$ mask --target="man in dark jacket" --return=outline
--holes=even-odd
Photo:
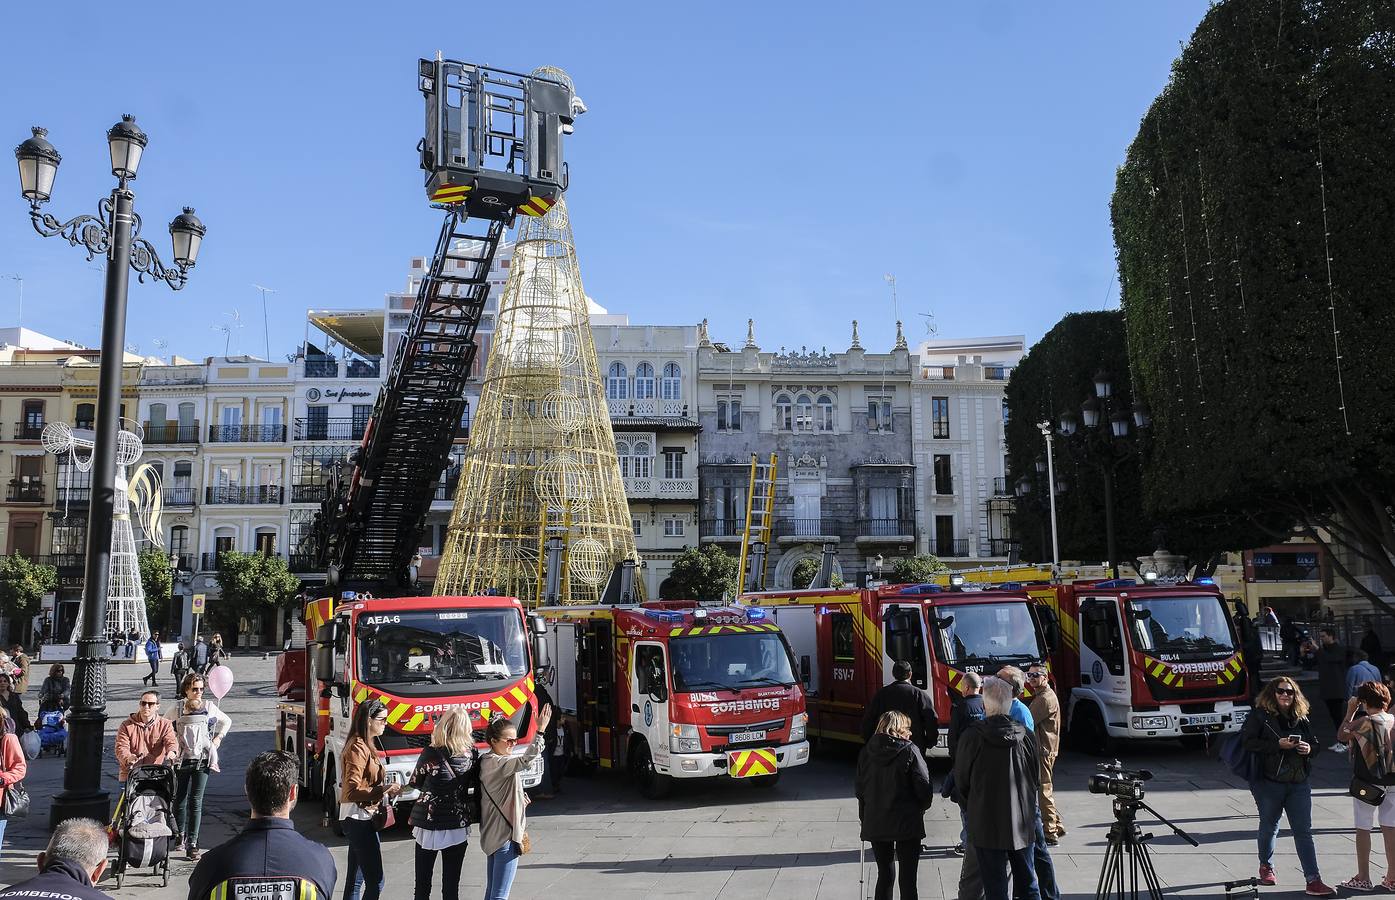
[[[77,900],[113,900],[92,885],[101,878],[107,866],[108,841],[105,826],[91,818],[76,818],[63,821],[57,826],[45,850],[37,855],[39,874],[31,879],[14,884],[0,891],[0,900],[28,900],[32,898],[73,898]]]
[[[954,770],[954,797],[966,810],[969,838],[976,856],[986,900],[1009,900],[1008,875],[1010,870],[1016,898],[1041,900],[1031,855],[1036,833],[1039,770],[1035,740],[1031,732],[1009,717],[1014,693],[1010,684],[994,677],[985,680],[983,691],[986,718],[968,730],[959,740]]]
[[[981,693],[982,677],[979,673],[970,671],[963,674],[959,686],[961,698],[952,705],[947,736],[947,750],[952,770],[958,743],[964,732],[976,722],[982,720],[985,715]],[[961,856],[965,854],[967,827],[964,811],[960,806],[961,829],[959,839],[954,849]],[[981,887],[975,890],[961,879],[962,893],[981,894]],[[942,796],[948,797],[952,792],[952,779],[948,779]],[[970,882],[976,886],[977,881],[974,877]]]
[[[924,754],[934,747],[938,740],[938,723],[930,696],[927,692],[911,683],[912,668],[909,662],[898,661],[893,664],[892,674],[894,681],[878,690],[865,713],[862,725],[862,736],[864,741],[870,740],[883,713],[894,710],[905,714],[911,722],[912,735],[911,740]]]
[[[1319,678],[1319,693],[1335,726],[1339,728],[1344,718],[1347,697],[1346,688],[1346,674],[1349,667],[1347,648],[1337,641],[1335,628],[1325,626],[1321,629],[1317,663]],[[1347,750],[1346,743],[1336,742],[1327,749],[1341,753]]]
[[[189,877],[188,900],[209,900],[216,890],[220,896],[241,897],[238,885],[258,885],[262,893],[277,896],[317,897],[321,900],[332,900],[336,874],[333,858],[323,845],[299,834],[289,816],[298,798],[296,758],[283,751],[265,751],[254,758],[246,773],[245,790],[251,806],[251,820],[240,834],[205,854]],[[307,882],[314,887],[312,892],[306,890]]]
[[[871,843],[878,870],[876,898],[890,898],[893,876],[899,866],[900,897],[915,898],[917,894],[916,878],[922,839],[925,835],[924,813],[931,805],[933,794],[924,754],[909,740],[911,729],[905,716],[893,710],[887,713],[885,720],[879,719],[876,731],[859,756],[855,790],[861,825],[861,839]]]

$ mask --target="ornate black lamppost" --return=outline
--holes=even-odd
[[[1108,372],[1102,369],[1094,375],[1094,395],[1082,404],[1079,418],[1073,410],[1065,410],[1059,417],[1059,431],[1065,439],[1064,444],[1081,459],[1097,467],[1103,473],[1106,536],[1108,561],[1113,578],[1119,578],[1115,533],[1114,488],[1114,473],[1123,461],[1139,453],[1141,448],[1140,438],[1151,427],[1151,418],[1148,408],[1140,401],[1128,408],[1122,398],[1115,394],[1112,379]],[[1130,434],[1132,425],[1134,436]]]
[[[33,226],[44,237],[61,236],[74,246],[81,244],[90,260],[100,253],[107,258],[92,489],[87,535],[81,629],[74,666],[73,706],[69,721],[70,747],[65,764],[63,791],[53,799],[49,827],[79,815],[105,821],[109,816],[109,795],[101,788],[102,748],[105,719],[105,688],[106,608],[114,502],[115,457],[119,418],[129,266],[143,282],[147,275],[180,290],[195,264],[205,228],[188,207],[169,224],[175,266],[166,268],[149,242],[139,236],[142,221],[133,209],[134,194],[127,186],[135,177],[148,138],[128,114],[108,132],[111,172],[119,180],[111,195],[98,201],[99,216],[82,215],[63,223],[40,209],[49,199],[61,157],[41,128],[33,127],[33,136],[16,148],[22,194],[30,203]]]

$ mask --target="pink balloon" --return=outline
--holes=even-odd
[[[208,689],[220,700],[231,690],[234,682],[234,675],[228,666],[222,664],[212,667],[207,676]]]

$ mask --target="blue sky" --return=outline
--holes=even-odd
[[[260,284],[268,286],[272,357],[291,352],[303,337],[305,308],[380,306],[385,292],[402,288],[409,257],[431,251],[440,219],[426,204],[415,154],[423,112],[414,77],[416,58],[435,53],[522,71],[547,63],[567,68],[589,108],[566,149],[573,180],[568,196],[587,293],[638,323],[690,323],[709,317],[714,338],[740,342],[753,315],[761,345],[845,347],[854,317],[870,350],[889,346],[895,329],[885,272],[895,273],[909,339],[925,336],[921,312],[933,312],[942,337],[1023,332],[1032,342],[1066,312],[1118,305],[1107,210],[1115,169],[1179,50],[1207,8],[1205,0],[1026,2],[427,4],[252,2],[205,4],[148,2],[132,8],[128,50],[115,48],[111,6],[85,2],[16,5],[4,15],[11,39],[0,57],[0,130],[12,148],[41,123],[64,156],[50,211],[65,218],[90,211],[110,185],[104,133],[124,112],[132,112],[151,139],[135,190],[146,233],[168,259],[167,222],[188,203],[210,228],[199,264],[184,292],[133,283],[127,343],[196,358],[223,350],[219,325],[241,311],[232,352],[263,353]],[[0,184],[0,273],[24,276],[24,325],[95,346],[100,328],[101,272],[59,239],[41,239],[30,229],[12,161]],[[0,325],[15,323],[19,285],[0,279]]]

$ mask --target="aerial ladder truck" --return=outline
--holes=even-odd
[[[467,708],[478,733],[492,717],[506,716],[516,725],[522,749],[535,737],[537,717],[534,672],[546,650],[542,618],[527,615],[519,599],[499,596],[420,597],[415,586],[415,549],[464,404],[464,388],[478,349],[475,336],[488,300],[488,272],[505,233],[517,215],[544,216],[568,186],[561,142],[584,109],[564,72],[549,67],[523,74],[438,57],[418,61],[417,79],[426,107],[425,134],[418,146],[428,200],[445,213],[435,250],[359,448],[333,477],[313,531],[317,555],[328,574],[330,595],[305,607],[306,647],[292,649],[278,660],[279,710],[276,745],[298,756],[302,786],[323,800],[326,821],[338,829],[339,762],[355,706],[376,699],[388,710],[388,725],[381,739],[391,780],[404,781],[437,720],[448,708]],[[540,783],[541,758],[524,775],[525,786]],[[408,789],[399,800],[416,799]]]

